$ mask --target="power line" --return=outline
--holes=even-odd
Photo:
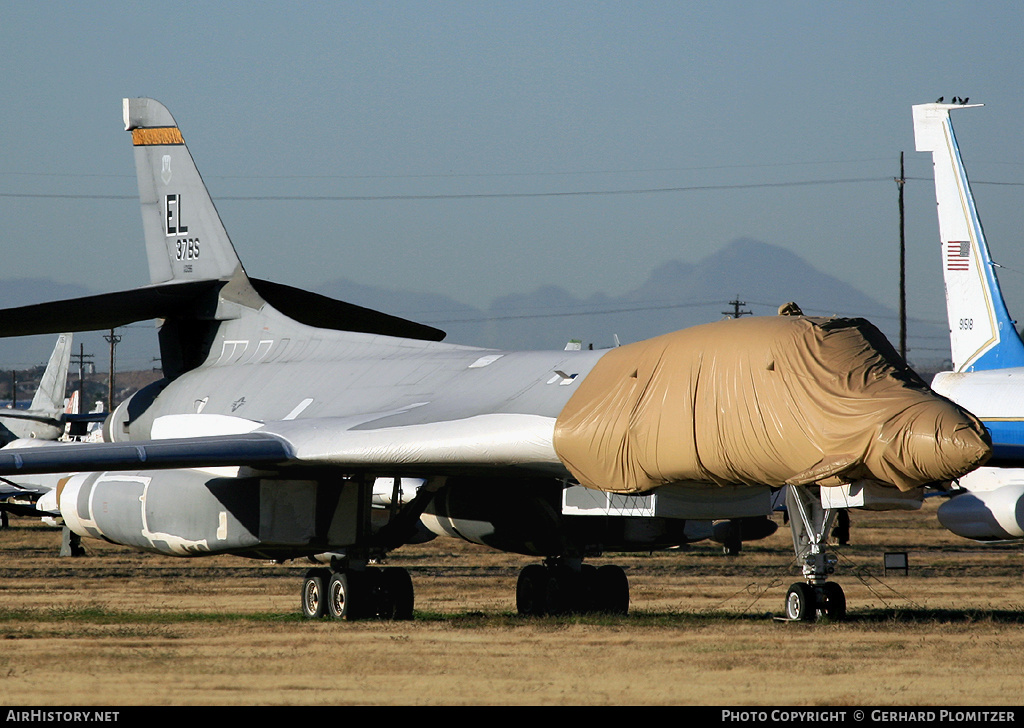
[[[423,316],[425,323],[440,325],[460,323],[478,323],[509,320],[595,316],[636,312],[717,306],[722,305],[722,301],[704,300],[705,301],[682,302],[652,305],[626,306],[591,310],[512,314],[497,316],[484,316],[444,319],[431,319],[429,313],[422,313],[405,311],[398,314],[408,317],[416,317]],[[831,316],[853,315],[835,311],[809,308],[804,313]],[[742,301],[740,305],[764,306],[775,310],[777,304],[754,301]],[[943,325],[944,321],[914,318],[909,320],[918,324]],[[870,319],[897,319],[897,316],[878,314],[870,315]],[[931,337],[923,337],[919,335],[913,338],[944,338],[939,336]],[[727,305],[734,305],[730,300]]]
[[[243,196],[217,195],[217,201],[381,201],[520,198],[543,197],[605,196],[753,189],[865,183],[887,181],[886,177],[866,177],[861,178],[815,180],[788,182],[751,183],[718,185],[700,185],[675,187],[605,190],[534,192],[429,194],[409,195],[259,195]],[[137,195],[91,194],[77,193],[66,194],[58,193],[16,193],[0,192],[0,198],[35,199],[131,200],[138,200]]]
[[[277,179],[346,180],[373,179],[417,179],[472,178],[583,176],[623,174],[652,174],[657,173],[748,169],[768,169],[772,168],[819,165],[852,164],[886,161],[883,157],[860,159],[803,161],[755,164],[714,165],[679,167],[624,169],[567,170],[514,172],[472,172],[373,174],[331,174],[317,175],[313,174],[265,175],[209,175],[206,179],[229,179],[252,180]],[[47,172],[0,172],[0,176],[51,177],[65,179],[88,177],[135,179],[135,175],[125,174],[86,173],[74,174]]]

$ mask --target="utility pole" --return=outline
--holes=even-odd
[[[738,318],[744,315],[752,315],[752,312],[748,310],[741,310],[740,307],[746,305],[746,301],[739,301],[738,296],[728,304],[734,307],[732,312],[726,311],[721,313],[732,318]]]
[[[108,389],[107,412],[113,412],[114,408],[113,400],[114,396],[115,368],[115,351],[117,344],[121,341],[122,336],[114,334],[114,329],[111,327],[109,335],[104,335],[104,338],[110,345]]]
[[[11,376],[12,374],[11,405],[11,409],[17,409],[17,371],[12,369]]]
[[[84,344],[80,343],[80,351],[77,355],[72,353],[71,358],[78,360],[79,374],[79,409],[81,413],[87,411],[86,406],[84,383],[84,368],[86,359],[92,359],[94,355],[84,355]]]
[[[900,320],[899,343],[899,354],[905,359],[907,354],[906,339],[906,300],[905,277],[905,227],[904,204],[904,187],[906,181],[904,171],[904,152],[900,154],[900,177],[895,180],[898,186],[898,203],[900,227],[899,280],[899,316]]]

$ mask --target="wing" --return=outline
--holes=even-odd
[[[117,443],[90,443],[59,445],[26,449],[0,449],[0,475],[27,475],[64,472],[145,469],[160,469],[241,465],[266,466],[285,465],[292,455],[287,443],[276,437],[264,434],[250,434]]]
[[[256,425],[258,429],[242,433],[126,442],[58,445],[20,449],[0,449],[0,475],[24,475],[44,473],[115,470],[145,470],[234,466],[273,470],[332,467],[351,472],[413,472],[424,475],[448,472],[524,468],[547,472],[563,468],[551,444],[554,418],[531,415],[489,414],[457,420],[401,426],[369,428],[349,418],[315,418]]]
[[[37,517],[56,514],[56,501],[43,505],[42,500],[59,486],[59,481],[66,475],[54,474],[27,476],[21,476],[10,478],[0,477],[0,511],[16,515]]]

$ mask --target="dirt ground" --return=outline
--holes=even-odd
[[[982,546],[951,535],[938,526],[932,501],[917,513],[854,513],[851,544],[840,547],[836,579],[846,591],[850,615],[842,624],[781,622],[785,590],[799,577],[787,528],[729,558],[713,543],[653,554],[609,554],[593,563],[614,562],[626,567],[632,587],[629,616],[522,618],[515,614],[514,591],[519,569],[532,560],[446,539],[396,551],[388,563],[409,568],[416,587],[416,617],[409,623],[307,621],[299,615],[299,585],[305,564],[279,565],[227,557],[180,559],[157,557],[89,540],[85,557],[58,558],[60,533],[28,519],[15,519],[0,534],[0,675],[4,680],[3,704],[20,706],[253,705],[519,705],[910,706],[1019,705],[1024,649],[1024,554],[1020,546]],[[884,552],[907,552],[910,573],[884,572]]]

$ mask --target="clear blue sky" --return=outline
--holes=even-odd
[[[1017,2],[609,2],[36,3],[0,1],[0,33],[6,61],[0,80],[0,211],[4,278],[45,277],[113,291],[148,283],[137,202],[135,182],[130,140],[121,123],[121,97],[151,95],[174,113],[249,274],[307,288],[338,277],[399,289],[441,292],[471,305],[486,306],[494,297],[554,282],[583,297],[599,290],[615,294],[640,286],[652,268],[670,259],[695,260],[741,236],[789,248],[815,266],[896,307],[898,226],[895,182],[901,151],[906,153],[910,316],[945,320],[929,158],[914,151],[910,105],[958,95],[987,105],[954,117],[961,147],[973,181],[1012,183],[974,187],[1012,311],[1024,317],[1024,251],[1019,242],[1024,203],[1024,160],[1019,139],[1024,112],[1024,4]],[[281,196],[378,197],[374,200],[226,200]],[[640,189],[709,188],[636,194]],[[108,195],[115,199],[75,199],[75,194]]]

